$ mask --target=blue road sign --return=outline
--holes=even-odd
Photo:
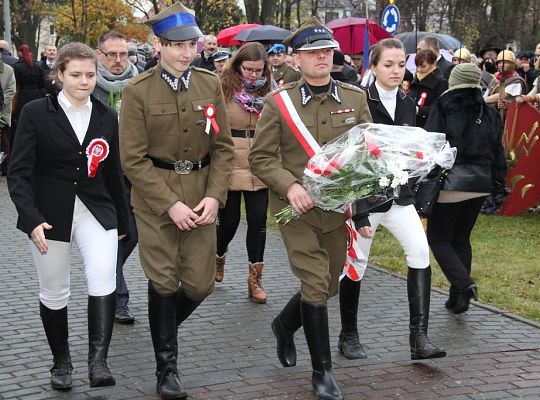
[[[381,17],[381,25],[387,32],[391,34],[395,34],[399,26],[400,19],[400,15],[398,7],[394,5],[388,5],[383,11]]]

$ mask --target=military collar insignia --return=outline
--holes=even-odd
[[[302,106],[306,106],[307,103],[311,100],[313,96],[312,96],[311,92],[307,83],[304,83],[304,84],[300,86],[301,100],[301,102]]]
[[[165,81],[171,88],[172,90],[176,92],[183,87],[186,90],[188,90],[190,81],[191,73],[192,72],[191,68],[188,68],[179,79],[164,69],[162,69],[161,76]]]
[[[181,77],[181,79],[183,86],[186,89],[184,90],[188,90],[191,76],[192,71],[191,67],[187,69]]]
[[[338,87],[334,80],[333,82],[332,80],[331,87],[331,96],[335,99],[337,103],[341,104],[341,100],[339,96]]]

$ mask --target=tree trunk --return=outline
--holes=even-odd
[[[261,12],[260,17],[261,23],[265,25],[270,23],[270,25],[274,23],[274,16],[275,10],[277,3],[275,0],[262,0]]]
[[[244,5],[245,3],[247,22],[250,23],[260,23],[261,21],[260,16],[260,12],[259,1],[257,0],[244,0]]]

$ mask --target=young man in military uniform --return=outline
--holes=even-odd
[[[322,399],[343,399],[342,394],[333,375],[329,338],[327,307],[327,300],[338,292],[338,279],[344,265],[347,245],[345,215],[314,208],[314,200],[301,185],[303,173],[309,156],[301,141],[315,143],[313,147],[323,145],[358,124],[372,121],[364,93],[359,87],[332,80],[330,74],[333,62],[333,49],[338,47],[332,35],[317,19],[311,18],[283,43],[293,48],[295,60],[303,71],[303,77],[297,82],[287,84],[268,95],[257,128],[263,134],[257,135],[249,158],[251,170],[270,188],[270,206],[274,214],[290,204],[300,217],[280,227],[293,273],[301,280],[300,292],[294,295],[278,316],[272,321],[272,328],[276,336],[278,358],[284,367],[296,365],[296,353],[293,336],[295,331],[303,325],[313,367],[312,383],[315,394]],[[275,157],[278,152],[281,156],[281,160]]]
[[[227,185],[233,162],[233,146],[219,79],[212,72],[189,66],[196,53],[197,38],[203,35],[196,24],[193,12],[177,2],[148,21],[154,31],[153,46],[162,54],[159,64],[130,81],[124,89],[120,117],[120,134],[121,156],[125,173],[132,183],[132,202],[139,235],[139,252],[142,266],[148,279],[148,300],[150,328],[156,359],[157,390],[162,399],[179,399],[188,396],[178,376],[177,365],[177,328],[214,289],[216,238],[215,220],[219,206],[223,206],[226,199]]]
[[[269,60],[271,65],[272,77],[280,87],[281,86],[286,83],[294,82],[298,81],[301,77],[301,73],[293,68],[287,64],[285,56],[286,56],[286,47],[282,44],[275,44],[267,52]]]

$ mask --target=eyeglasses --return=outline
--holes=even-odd
[[[113,61],[117,59],[118,58],[120,58],[120,60],[126,60],[128,56],[128,53],[126,52],[119,53],[113,52],[101,52],[105,55],[108,60]]]
[[[261,73],[265,70],[263,69],[259,69],[247,68],[242,65],[240,65],[243,71],[249,74],[263,74]]]

